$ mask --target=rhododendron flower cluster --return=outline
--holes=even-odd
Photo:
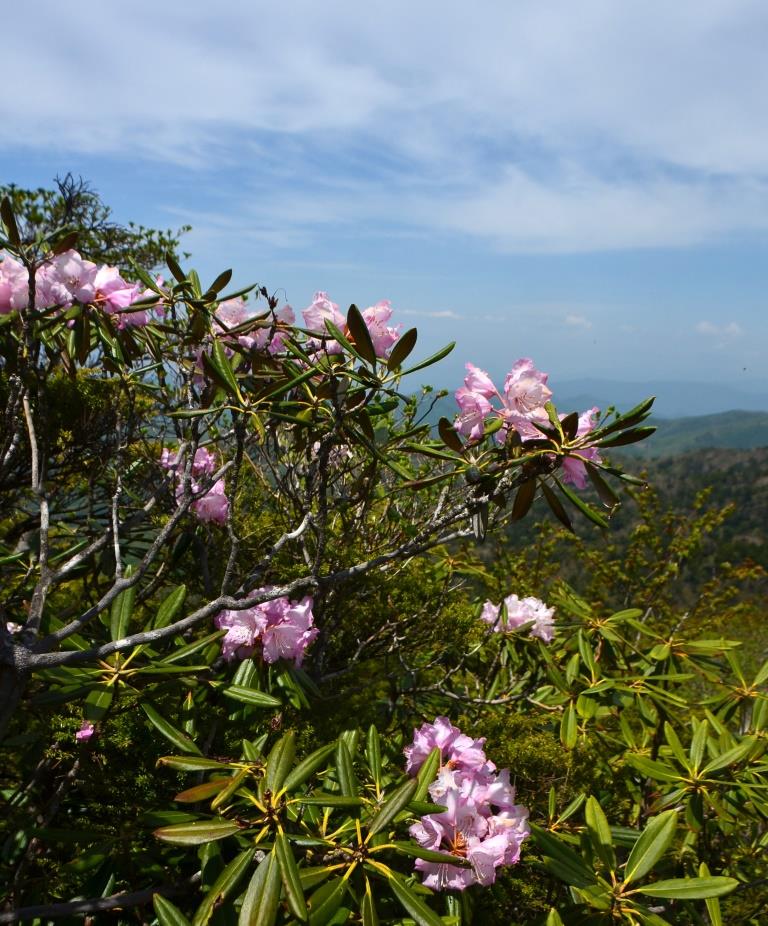
[[[530,358],[522,358],[515,363],[505,379],[503,393],[498,390],[488,374],[470,363],[466,364],[467,373],[463,385],[454,394],[460,410],[455,423],[456,431],[472,440],[481,439],[485,431],[485,419],[490,416],[501,417],[504,426],[497,434],[497,440],[503,443],[510,428],[516,430],[524,440],[542,436],[533,423],[548,424],[548,415],[545,406],[552,394],[547,385],[548,374],[538,371]],[[501,405],[497,408],[492,405],[491,399],[497,399]]]
[[[35,273],[35,308],[40,310],[56,306],[66,309],[75,303],[90,304],[103,309],[108,314],[118,314],[118,327],[145,325],[150,319],[146,310],[127,311],[132,304],[153,294],[123,279],[117,268],[96,264],[83,258],[77,251],[70,249],[49,259],[39,266]],[[28,272],[20,262],[6,254],[0,262],[0,314],[24,309],[28,303]]]
[[[405,749],[407,773],[415,776],[435,746],[440,749],[441,758],[438,776],[429,789],[432,799],[447,807],[445,812],[425,816],[410,828],[410,833],[422,847],[469,861],[469,868],[419,859],[415,863],[417,870],[422,871],[424,884],[436,890],[462,890],[473,884],[488,885],[494,883],[498,867],[518,863],[522,844],[529,834],[527,808],[514,804],[515,790],[511,785],[507,768],[498,772],[483,750],[485,739],[471,739],[451,724],[447,717],[437,717],[433,724],[426,723],[414,732],[414,742]]]
[[[317,636],[318,630],[314,625],[312,609],[313,600],[310,595],[297,602],[292,602],[288,597],[280,597],[262,603],[250,609],[222,611],[215,619],[216,627],[228,630],[222,641],[222,656],[228,660],[246,658],[259,651],[264,661],[271,664],[281,658],[293,661],[296,666],[300,666],[306,649]],[[261,592],[267,593],[271,590],[265,587]]]
[[[214,314],[214,333],[222,339],[230,337],[246,349],[267,349],[270,354],[276,354],[282,350],[287,332],[285,326],[295,324],[295,315],[291,306],[286,304],[274,313],[274,320],[266,316],[258,326],[244,334],[229,335],[229,331],[238,327],[255,318],[259,313],[253,312],[243,298],[239,297],[220,302]]]
[[[192,463],[190,489],[194,495],[201,495],[190,506],[193,513],[202,521],[221,525],[225,523],[229,512],[229,501],[225,493],[225,480],[220,478],[202,495],[201,480],[213,475],[217,467],[214,455],[205,448],[198,448]],[[177,480],[176,497],[178,502],[183,494],[183,462],[179,462],[177,454],[164,448],[159,462],[164,468],[175,472]]]
[[[486,600],[480,615],[481,619],[492,626],[494,630],[501,633],[513,631],[527,624],[531,624],[529,634],[549,644],[554,637],[554,608],[547,607],[540,599],[530,596],[521,599],[515,594],[510,594],[498,605]]]
[[[393,312],[389,300],[383,300],[361,312],[378,358],[386,358],[395,342],[399,339],[401,326],[393,327],[387,325]],[[339,309],[338,305],[330,300],[327,293],[320,291],[315,293],[313,301],[302,313],[307,329],[316,334],[327,335],[326,321],[329,321],[347,335],[346,317]],[[311,344],[316,349],[323,348],[327,353],[334,354],[341,353],[341,346],[337,341],[330,339],[323,341],[312,339]]]

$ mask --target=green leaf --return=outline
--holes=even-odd
[[[366,758],[377,789],[380,789],[380,785],[382,773],[380,742],[379,734],[375,725],[371,724],[367,732],[366,751]]]
[[[175,905],[161,895],[156,893],[152,899],[154,909],[158,919],[159,926],[190,926],[189,920],[184,915]]]
[[[277,698],[262,691],[237,685],[232,685],[225,688],[221,689],[221,693],[227,697],[248,704],[266,708],[274,708],[282,706],[282,702]]]
[[[438,433],[443,442],[448,448],[457,453],[462,453],[464,449],[461,439],[451,422],[446,417],[441,417],[438,422]]]
[[[451,342],[451,343],[426,359],[405,371],[403,371],[402,375],[407,375],[430,366],[438,362],[443,359],[451,353],[455,346],[455,342]]]
[[[598,495],[605,506],[612,511],[621,505],[620,499],[600,474],[598,468],[586,462],[585,467],[589,478]]]
[[[168,594],[159,607],[154,622],[154,629],[164,628],[173,622],[183,606],[187,591],[186,585],[180,585]]]
[[[179,265],[174,255],[169,250],[165,255],[166,264],[174,277],[179,283],[183,283],[187,282],[187,277]]]
[[[264,783],[265,789],[269,790],[273,795],[279,792],[287,778],[295,759],[295,735],[293,731],[288,731],[274,745],[267,758],[267,762]]]
[[[578,510],[599,527],[604,528],[608,528],[608,521],[602,514],[586,502],[574,491],[567,485],[556,477],[553,477],[554,481],[560,490]]]
[[[613,847],[613,838],[608,821],[599,803],[594,796],[590,796],[586,803],[585,812],[585,820],[592,843],[599,857],[610,871],[614,871],[616,867],[616,859]]]
[[[141,701],[141,706],[147,717],[156,729],[178,749],[185,753],[202,756],[201,751],[193,741],[182,732],[177,729],[173,726],[158,713],[155,708],[148,703]]]
[[[275,838],[273,851],[277,859],[286,895],[292,914],[302,922],[306,921],[308,914],[307,907],[301,882],[299,870],[291,848],[285,834],[281,832]]]
[[[413,328],[405,331],[393,346],[387,361],[387,366],[388,370],[393,371],[398,370],[413,350],[417,341],[417,329]]]
[[[555,908],[550,908],[550,910],[546,921],[545,926],[564,926],[563,921]]]
[[[211,352],[209,359],[210,363],[218,374],[227,392],[242,402],[242,398],[236,378],[230,362],[227,356],[225,349],[220,340],[214,339]],[[203,360],[205,360],[205,354],[202,354]]]
[[[366,884],[365,893],[362,899],[361,908],[362,922],[363,926],[379,926],[379,919],[372,894],[370,882],[366,878]]]
[[[191,926],[206,926],[214,912],[233,891],[237,887],[245,873],[251,865],[256,849],[251,847],[239,854],[225,867],[208,892],[197,910]]]
[[[754,737],[747,737],[741,743],[722,753],[706,765],[701,771],[701,776],[708,776],[717,771],[734,766],[746,758],[751,752],[757,741]]]
[[[226,803],[236,792],[250,774],[250,769],[246,768],[242,768],[235,773],[229,780],[225,787],[217,794],[211,804],[211,809],[216,809]]]
[[[645,876],[664,855],[672,843],[677,825],[677,810],[668,810],[651,819],[633,847],[627,860],[624,872],[624,884],[627,885]]]
[[[615,447],[627,445],[641,441],[649,437],[656,431],[656,427],[650,426],[638,427],[622,433],[613,438],[603,439],[596,443],[598,447]]]
[[[550,871],[566,883],[582,889],[596,883],[596,877],[594,873],[576,853],[551,833],[531,823],[530,828],[535,841],[545,856],[545,860]]]
[[[218,820],[205,820],[179,824],[160,828],[154,831],[154,835],[163,841],[179,845],[200,845],[225,838],[240,831],[240,826],[230,821]]]
[[[356,305],[351,304],[347,314],[347,328],[353,339],[356,350],[371,366],[375,366],[376,362],[376,355],[375,348],[365,321]]]
[[[173,801],[183,803],[195,803],[213,797],[226,787],[231,778],[227,777],[216,778],[180,792],[174,796]]]
[[[84,703],[84,715],[87,720],[94,722],[100,721],[105,716],[111,705],[114,697],[115,689],[113,685],[100,684],[88,693]]]
[[[347,882],[342,878],[335,878],[322,885],[313,895],[310,900],[309,915],[309,926],[326,926],[339,908],[347,890]]]
[[[232,277],[233,272],[230,268],[220,273],[215,279],[209,288],[208,292],[215,295],[219,293],[224,287],[228,285]]]
[[[15,248],[19,248],[21,244],[20,236],[10,199],[5,195],[0,202],[0,217],[6,229],[8,239]]]
[[[637,889],[637,891],[647,896],[668,899],[693,900],[720,897],[732,892],[739,885],[739,881],[733,878],[721,876],[713,876],[709,877],[687,878],[663,880]]]
[[[530,509],[535,498],[536,490],[536,479],[529,479],[521,484],[515,497],[510,517],[510,521],[518,521],[525,517]]]
[[[111,604],[110,617],[110,630],[111,640],[115,642],[124,638],[126,629],[132,616],[137,587],[134,585],[117,595]],[[125,571],[126,578],[130,576],[130,567]]]
[[[316,750],[298,764],[285,779],[282,786],[283,790],[291,792],[303,784],[325,763],[327,759],[335,750],[335,744],[331,743]]]
[[[411,890],[399,876],[388,868],[387,875],[391,890],[407,913],[413,918],[418,926],[444,926],[442,919],[415,894]]]
[[[413,842],[399,841],[393,841],[392,845],[394,845],[400,853],[412,857],[443,864],[447,864],[458,867],[470,867],[471,864],[468,859],[442,852],[426,849]]]
[[[371,821],[368,828],[369,836],[373,835],[388,826],[390,822],[414,800],[419,787],[419,781],[412,778],[395,790]]]
[[[418,788],[413,796],[412,800],[417,801],[423,801],[427,796],[429,787],[435,780],[439,771],[442,753],[440,747],[434,747],[429,754],[419,770],[417,776]]]
[[[336,765],[339,785],[343,796],[350,797],[358,797],[358,789],[357,782],[350,753],[345,742],[340,738],[336,748]]]
[[[365,801],[359,797],[350,797],[337,794],[327,793],[315,793],[295,797],[292,799],[301,804],[331,807],[359,807],[364,805]]]
[[[719,899],[710,897],[705,899],[705,903],[710,920],[712,926],[723,926],[722,914]],[[699,866],[699,877],[706,878],[710,877],[710,872],[706,862],[701,862]]]
[[[642,774],[657,781],[672,782],[676,782],[681,780],[681,775],[671,767],[660,762],[640,755],[630,754],[626,756],[626,762]]]
[[[157,760],[157,764],[167,766],[177,770],[188,771],[222,770],[232,767],[229,765],[219,761],[201,756],[190,755],[188,756],[165,756],[161,757]]]
[[[559,499],[549,486],[542,480],[540,483],[543,494],[552,512],[568,531],[574,533],[572,522]]]
[[[281,886],[281,881],[279,869],[274,853],[270,852],[257,867],[250,881],[244,897],[238,921],[238,926],[273,926],[277,917]]]
[[[561,719],[560,730],[560,739],[562,744],[568,749],[573,749],[576,745],[578,733],[578,718],[574,704],[571,701],[565,708]]]

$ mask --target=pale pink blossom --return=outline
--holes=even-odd
[[[489,399],[499,394],[495,386],[487,372],[475,366],[468,361],[465,365],[467,372],[464,381],[465,387],[471,392],[478,393]]]
[[[520,599],[516,594],[512,594],[503,599],[504,611],[487,600],[484,605],[480,615],[481,619],[492,626],[498,633],[510,632],[530,623],[530,635],[538,638],[547,643],[552,641],[554,634],[554,608],[549,608],[541,600],[531,596]]]
[[[9,255],[5,254],[0,262],[0,314],[7,314],[12,311],[17,311],[26,307],[28,300],[28,272],[21,263]]]
[[[95,293],[95,281],[98,269],[96,264],[83,258],[77,251],[70,249],[52,258],[45,266],[46,285],[53,300],[47,304],[67,305],[76,302],[87,304],[93,301]]]
[[[95,727],[93,723],[89,721],[83,721],[82,725],[75,735],[75,739],[79,742],[86,742],[95,734]]]
[[[345,317],[340,311],[338,305],[330,300],[326,292],[319,291],[315,293],[313,301],[302,313],[307,329],[314,333],[324,335],[328,333],[324,322],[330,321],[342,331],[347,323]]]
[[[552,394],[546,383],[549,376],[536,369],[532,360],[528,358],[522,358],[515,363],[505,379],[504,386],[504,394],[505,404],[508,409],[526,417],[547,418],[546,411],[543,406],[548,402]]]
[[[229,511],[229,501],[225,493],[225,480],[221,477],[203,493],[202,480],[210,478],[218,467],[214,454],[205,447],[201,447],[196,450],[190,473],[189,489],[194,496],[200,496],[192,502],[190,509],[201,522],[222,525],[226,522]],[[176,477],[176,500],[180,501],[184,493],[184,486],[183,482],[185,461],[179,461],[178,454],[164,447],[160,460],[161,466],[173,472]]]
[[[225,493],[225,480],[221,478],[215,482],[207,492],[191,504],[190,508],[199,520],[205,523],[211,523],[222,525],[226,523],[229,511],[229,501]],[[193,485],[193,491],[200,490]]]
[[[472,440],[478,440],[483,436],[486,417],[490,415],[492,407],[488,399],[481,393],[472,391],[465,387],[460,387],[454,394],[460,410],[454,425],[458,433]]]
[[[578,455],[583,459],[578,459],[574,457],[564,457],[562,464],[562,474],[563,482],[573,485],[580,489],[584,489],[587,484],[587,473],[584,460],[588,460],[596,464],[600,463],[601,459],[598,448],[586,446],[578,449]],[[580,414],[578,421],[577,437],[582,437],[594,429],[597,423],[597,419],[600,411],[598,407],[594,407]]]
[[[463,778],[454,786],[445,774],[458,759],[452,753],[460,753],[462,740],[481,745],[485,740],[472,741],[442,717],[414,732],[414,744],[406,749],[410,775],[415,774],[419,763],[413,761],[414,756],[425,757],[425,750],[439,747],[445,763],[429,790],[433,799],[446,806],[445,812],[426,815],[409,829],[412,837],[424,848],[449,854],[468,863],[464,865],[442,863],[417,859],[414,866],[423,874],[423,883],[434,890],[463,890],[473,884],[489,885],[495,881],[497,868],[519,862],[521,844],[529,834],[527,809],[514,803],[515,793],[510,783],[508,769],[496,774],[494,765],[486,760],[481,748],[471,747],[477,754]]]
[[[361,314],[366,324],[377,357],[386,358],[395,342],[399,339],[401,326],[391,327],[386,324],[390,320],[392,313],[390,300],[383,300],[363,310]]]
[[[228,630],[222,642],[222,654],[225,659],[245,658],[259,652],[264,661],[270,664],[282,659],[301,665],[305,651],[319,633],[314,625],[312,609],[313,599],[309,595],[298,602],[293,602],[287,597],[274,598],[252,608],[239,611],[229,610],[221,612],[215,620],[216,626]],[[259,591],[269,592],[267,587]]]

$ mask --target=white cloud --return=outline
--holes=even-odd
[[[565,324],[572,327],[587,329],[592,329],[592,323],[586,316],[579,314],[567,314],[564,319]]]
[[[764,118],[768,65],[764,48],[768,7],[762,0],[704,0],[697,4],[620,4],[613,0],[487,1],[479,7],[426,0],[372,5],[343,0],[321,5],[305,0],[280,5],[224,0],[218,5],[138,0],[128,6],[85,0],[66,6],[55,0],[38,0],[34,13],[46,28],[27,29],[29,14],[19,3],[5,17],[4,73],[23,76],[23,91],[0,96],[1,147],[159,159],[195,170],[230,168],[243,172],[241,217],[273,216],[252,233],[289,246],[329,224],[376,226],[377,221],[477,236],[508,252],[577,251],[687,245],[768,227],[768,121]]]
[[[734,338],[739,337],[744,333],[742,327],[735,322],[731,322],[723,325],[716,325],[706,320],[703,320],[695,325],[695,331],[700,334],[705,336]]]

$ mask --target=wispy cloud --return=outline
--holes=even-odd
[[[739,337],[744,334],[742,327],[734,321],[723,325],[716,325],[706,320],[703,320],[695,325],[695,331],[704,336],[721,338],[725,337],[732,338]]]
[[[567,314],[564,319],[565,324],[572,327],[587,329],[591,329],[593,326],[592,322],[585,316],[580,314]]]
[[[481,18],[468,6],[394,0],[381,9],[344,0],[323,8],[308,0],[257,6],[236,0],[210,5],[137,0],[128,7],[87,0],[66,7],[55,0],[38,0],[37,13],[48,24],[44,30],[16,29],[3,54],[6,74],[24,74],[24,93],[5,93],[0,100],[4,148],[84,153],[172,163],[213,182],[225,174],[237,178],[235,212],[254,238],[290,247],[315,240],[330,227],[353,228],[361,234],[449,234],[478,238],[505,252],[575,252],[682,246],[768,229],[768,123],[763,117],[768,75],[764,46],[768,8],[761,0],[703,0],[695,8],[653,0],[641,5],[611,3],[606,0],[489,2]]]

